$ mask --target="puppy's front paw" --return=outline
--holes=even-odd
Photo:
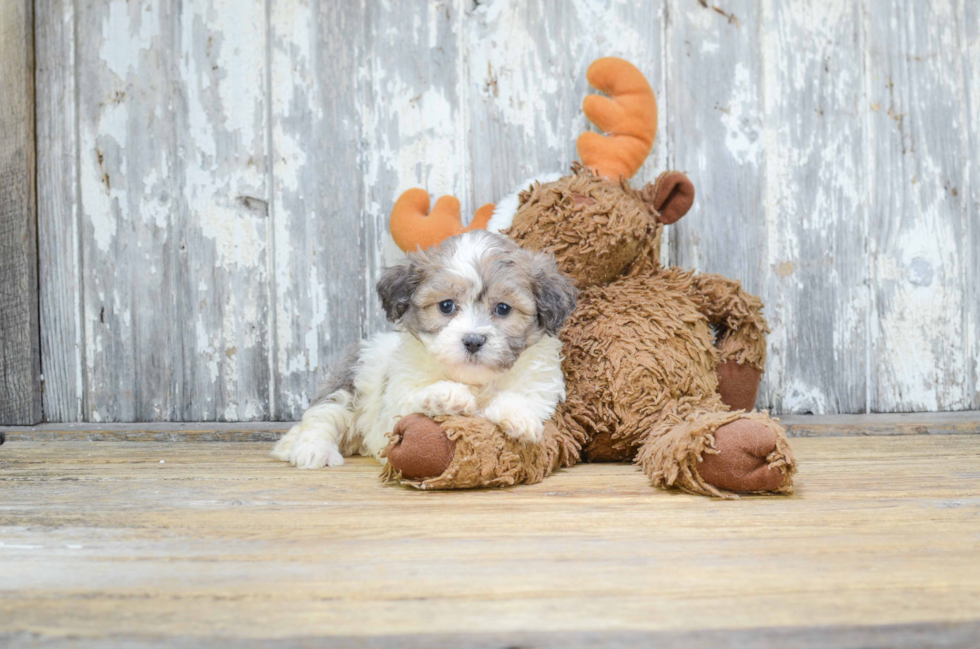
[[[519,398],[498,397],[482,413],[485,418],[498,425],[508,436],[527,443],[538,443],[543,439],[544,425],[529,409],[523,406]]]
[[[422,397],[420,407],[422,413],[429,416],[450,415],[473,415],[477,410],[477,405],[475,397],[465,385],[448,381],[441,381],[427,388]]]
[[[318,469],[326,466],[335,467],[343,465],[344,459],[337,445],[329,440],[319,437],[297,440],[291,450],[289,458],[290,463],[300,469]]]

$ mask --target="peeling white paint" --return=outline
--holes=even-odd
[[[818,386],[807,385],[802,379],[793,378],[788,380],[786,385],[782,386],[783,398],[782,409],[787,412],[796,413],[824,414],[830,412],[823,390]]]
[[[100,58],[103,64],[119,78],[124,80],[130,74],[138,70],[141,55],[151,47],[152,39],[159,37],[158,7],[156,2],[145,3],[132,3],[125,0],[115,0],[109,3],[107,17],[102,26],[102,46],[100,50]],[[137,24],[134,35],[133,24],[134,20]]]
[[[212,382],[216,381],[219,375],[219,367],[217,354],[217,350],[213,344],[211,338],[211,332],[201,316],[198,316],[195,329],[196,345],[198,351],[204,361]]]
[[[563,150],[574,134],[562,131],[562,123],[552,117],[550,111],[566,80],[553,74],[542,77],[541,72],[553,70],[554,66],[542,58],[538,47],[513,47],[518,43],[538,43],[538,28],[528,23],[512,2],[502,1],[478,5],[472,16],[480,21],[470,26],[493,34],[493,38],[479,47],[470,47],[468,71],[472,82],[467,91],[481,94],[492,103],[500,119],[509,126],[521,128],[527,136],[534,136],[537,145],[548,150]],[[531,169],[526,175],[551,170]],[[480,37],[471,33],[470,40]],[[556,167],[562,161],[556,160]]]
[[[126,172],[126,157],[118,154],[126,149],[129,120],[128,107],[124,102],[105,106],[98,121],[91,129],[84,124],[81,135],[80,177],[81,192],[87,220],[92,229],[93,238],[101,251],[108,253],[116,236],[119,221],[128,219],[128,193],[123,185]]]
[[[762,113],[756,86],[752,80],[747,64],[739,63],[735,66],[731,93],[729,101],[722,111],[721,121],[726,130],[725,143],[727,150],[740,162],[755,165],[759,165],[759,155],[763,144],[761,131]]]

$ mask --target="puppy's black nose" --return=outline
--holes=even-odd
[[[485,343],[487,339],[485,335],[473,334],[466,334],[462,340],[464,345],[468,352],[475,353],[480,350]]]

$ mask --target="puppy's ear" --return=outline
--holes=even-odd
[[[421,282],[421,274],[420,265],[415,257],[418,253],[410,253],[409,256],[392,266],[384,268],[376,286],[376,290],[387,318],[391,322],[397,322],[405,313],[411,305],[411,298]]]
[[[540,326],[548,333],[553,335],[557,333],[564,322],[576,306],[578,291],[570,279],[559,271],[553,256],[549,254],[537,253],[534,257],[533,265],[532,289],[536,300],[537,314]]]

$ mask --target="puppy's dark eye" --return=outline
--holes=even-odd
[[[496,306],[494,311],[496,315],[502,317],[506,317],[511,311],[512,307],[504,303],[498,303]]]
[[[451,314],[456,310],[456,306],[453,300],[444,300],[438,304],[439,309],[442,313],[447,315]]]

